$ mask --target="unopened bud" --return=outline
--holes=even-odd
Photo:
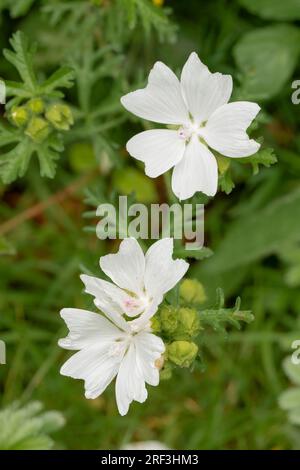
[[[42,99],[40,98],[34,98],[29,101],[28,102],[26,106],[31,112],[35,114],[39,114],[43,113],[44,109],[44,103]]]
[[[181,308],[178,310],[177,319],[178,317],[176,330],[174,333],[174,338],[179,339],[188,339],[192,337],[196,337],[200,331],[201,328],[200,323],[199,315],[195,309],[187,308]]]
[[[61,103],[57,103],[49,106],[46,111],[46,117],[51,124],[58,130],[69,130],[74,121],[71,109],[65,104]]]
[[[198,304],[202,303],[206,300],[206,296],[205,291],[203,286],[198,280],[194,279],[184,279],[182,283],[180,285],[179,292],[182,299],[186,302],[192,304]]]
[[[50,132],[50,127],[46,120],[42,118],[38,117],[33,117],[30,121],[25,131],[25,134],[29,136],[33,141],[37,142],[41,142],[45,140],[48,136]]]
[[[160,319],[157,314],[151,319],[151,329],[153,333],[159,333],[161,330],[161,324]]]
[[[18,106],[20,107],[16,107],[12,108],[12,110],[10,114],[10,117],[12,121],[17,127],[21,127],[25,125],[28,121],[29,117],[29,114],[27,110],[24,106]]]
[[[159,312],[160,316],[161,329],[163,333],[169,336],[173,334],[177,327],[177,309],[171,306],[163,306]]]
[[[188,367],[192,364],[196,357],[198,352],[198,347],[195,343],[187,341],[180,340],[172,342],[168,347],[167,350],[168,359],[172,362],[178,366],[183,367]]]

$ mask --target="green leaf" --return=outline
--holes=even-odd
[[[25,136],[18,130],[11,127],[6,127],[0,124],[0,147],[4,147],[10,144],[17,143],[14,147],[1,154],[0,155],[0,176],[5,184],[9,184],[16,179],[23,176],[28,168],[31,157],[36,153],[39,160],[41,176],[53,178],[55,174],[56,162],[64,148],[60,134],[53,133],[45,140],[39,143],[35,143]]]
[[[205,325],[211,326],[214,330],[223,331],[226,324],[229,324],[239,329],[240,329],[240,322],[251,323],[254,319],[254,317],[250,311],[244,311],[240,310],[241,300],[237,297],[234,307],[230,308],[224,308],[224,295],[222,289],[217,289],[217,300],[215,308],[203,310],[199,312],[200,318],[201,323]]]
[[[6,88],[6,94],[8,97],[11,96],[17,96],[21,98],[29,98],[32,96],[32,92],[26,88],[23,83],[21,83],[13,81],[7,81],[5,82]]]
[[[33,68],[33,56],[36,49],[35,45],[30,46],[26,37],[22,32],[18,31],[13,36],[10,42],[14,51],[9,50],[5,49],[4,54],[5,58],[13,65],[15,66],[27,89],[34,92],[36,85],[36,79]]]
[[[24,176],[29,164],[30,159],[32,152],[32,147],[28,139],[24,138],[13,149],[5,153],[0,156],[0,175],[4,183],[8,184],[20,177]]]
[[[74,71],[69,67],[62,67],[56,71],[41,85],[41,89],[42,93],[51,95],[53,92],[59,88],[68,88],[72,87],[74,78]],[[60,92],[59,96],[63,96]],[[56,91],[56,96],[58,96]]]
[[[219,185],[221,190],[227,194],[227,195],[231,193],[235,186],[235,184],[232,179],[230,168],[223,173],[219,175]]]
[[[166,10],[162,8],[158,8],[148,0],[118,0],[118,8],[123,10],[125,15],[127,15],[127,20],[130,28],[134,29],[137,25],[139,17],[146,35],[150,34],[152,28],[156,30],[162,36],[168,36],[172,37],[174,35],[175,29],[173,25],[166,14]]]
[[[13,18],[17,18],[26,14],[29,10],[33,4],[35,0],[17,0],[19,1],[11,0],[2,0],[2,4],[4,1],[4,6],[2,7],[6,8],[5,7],[9,9],[11,17]],[[0,8],[3,6],[1,4]]]
[[[239,93],[241,99],[256,100],[266,100],[278,94],[291,76],[296,66],[300,50],[300,32],[298,28],[288,25],[277,25],[256,29],[245,34],[235,46],[233,52],[237,65],[242,73],[241,86]]]
[[[58,160],[60,152],[62,152],[64,147],[60,135],[52,134],[47,140],[36,146],[36,150],[38,157],[40,166],[40,170],[41,176],[45,176],[50,178],[54,178],[56,167],[56,161]]]
[[[145,203],[155,203],[158,199],[157,193],[154,181],[146,176],[140,171],[134,168],[130,167],[126,167],[115,171],[113,175],[113,187],[121,194],[128,195],[135,192],[137,202]]]
[[[262,149],[260,150],[255,154],[249,157],[243,158],[238,158],[234,160],[244,164],[250,163],[252,165],[254,174],[257,174],[259,170],[259,165],[263,165],[265,167],[269,167],[277,162],[277,158],[275,154],[274,155],[274,150],[270,148],[265,148],[267,149]]]
[[[19,31],[15,33],[10,41],[13,51],[5,49],[4,54],[5,58],[13,65],[15,66],[18,71],[23,83],[8,81],[6,83],[6,90],[7,96],[16,96],[24,99],[33,97],[39,95],[51,98],[56,97],[64,97],[63,93],[57,89],[64,88],[70,88],[73,84],[74,76],[74,71],[69,67],[65,66],[58,69],[46,80],[42,83],[38,83],[34,72],[33,59],[36,49],[35,45],[30,45],[26,36],[21,32]]]
[[[240,218],[233,224],[225,235],[218,248],[218,251],[213,258],[207,261],[205,268],[205,272],[210,275],[236,269],[281,250],[283,245],[295,241],[300,240],[299,226],[300,214],[300,188],[291,193],[274,201],[265,208],[258,210],[254,213]]]
[[[137,10],[135,4],[136,3],[135,0],[126,0],[126,6],[128,22],[130,28],[133,29],[135,28],[137,20]]]
[[[20,134],[16,129],[11,126],[8,126],[3,123],[5,122],[0,121],[0,147],[16,142],[17,142],[21,139]]]
[[[255,14],[265,19],[276,20],[295,20],[300,19],[300,4],[299,0],[286,0],[282,1],[266,0],[239,0],[240,4],[244,7],[251,13]]]
[[[47,434],[61,428],[64,424],[64,419],[61,413],[57,412],[42,412],[43,407],[40,402],[32,402],[22,408],[18,403],[14,403],[8,407],[0,410],[0,450],[35,450],[50,449],[53,445],[53,441]]]

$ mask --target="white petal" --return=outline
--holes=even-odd
[[[179,81],[175,74],[162,62],[156,62],[149,75],[147,87],[127,94],[121,98],[121,102],[127,110],[140,117],[155,122],[167,124],[182,124],[188,122],[188,112],[182,96]]]
[[[95,344],[76,353],[63,365],[60,371],[61,374],[67,376],[77,379],[83,379],[85,382],[86,398],[95,398],[101,394],[117,374],[122,357],[111,356],[107,353],[112,342],[103,342],[97,345]]]
[[[59,344],[62,348],[74,350],[80,349],[105,340],[112,340],[120,335],[120,330],[105,318],[102,315],[80,309],[72,308],[65,308],[60,313],[67,325],[69,329],[69,333],[67,337],[59,340]]]
[[[185,141],[179,137],[179,131],[158,129],[156,130],[150,130],[139,133],[128,141],[126,147],[131,156],[145,163],[145,172],[147,176],[154,178],[166,172],[181,160],[185,149]]]
[[[144,254],[138,242],[133,238],[127,238],[121,242],[118,253],[104,256],[100,258],[100,266],[104,273],[112,279],[115,284],[124,289],[126,289],[138,295],[143,293],[144,284],[143,279],[144,279],[145,259]]]
[[[181,259],[173,260],[172,256],[173,254],[173,238],[165,238],[154,243],[148,250],[146,254],[145,285],[147,293],[151,295],[154,298],[158,299],[158,302],[162,300],[162,296],[176,285],[186,272],[189,266],[187,262]]]
[[[134,400],[143,403],[147,398],[147,391],[145,387],[145,381],[137,364],[136,351],[134,343],[131,343],[127,352],[124,357],[120,366],[116,381],[116,399],[119,412],[122,416],[128,413],[130,403]]]
[[[224,75],[220,73],[211,73],[207,67],[202,63],[197,54],[194,51],[189,57],[183,68],[181,76],[181,83],[183,96],[184,96],[189,110],[197,123],[200,123],[207,120],[208,118],[216,109],[229,101],[232,91],[232,77],[229,75]]]
[[[217,163],[215,157],[205,145],[200,142],[197,136],[193,136],[188,144],[183,159],[174,167],[172,178],[172,187],[173,191],[180,200],[191,198],[198,190],[209,196],[213,196],[216,194],[218,181],[218,172]]]
[[[94,302],[97,307],[116,325],[124,331],[128,330],[127,323],[123,317],[124,309],[121,305],[125,305],[126,299],[129,297],[121,289],[111,283],[98,278],[86,275],[81,275],[80,277],[85,286],[85,291],[95,297]]]
[[[151,333],[142,332],[135,336],[135,341],[137,357],[137,362],[140,369],[145,380],[145,382],[153,386],[157,386],[159,382],[159,369],[155,365],[155,361],[161,357],[165,350],[165,346],[161,338]]]
[[[257,152],[261,145],[254,140],[249,138],[246,132],[247,129],[260,110],[260,108],[256,103],[248,102],[233,102],[225,105],[216,110],[210,118],[203,130],[203,136],[209,146],[224,155],[230,157],[247,157]]]

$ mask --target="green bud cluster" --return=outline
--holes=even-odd
[[[8,116],[12,123],[19,128],[24,128],[24,133],[35,142],[41,142],[46,139],[53,129],[67,131],[74,122],[71,110],[65,103],[52,103],[47,105],[42,98],[37,97],[29,100],[24,104],[20,106],[14,106],[11,110]]]
[[[195,338],[199,333],[201,328],[199,316],[196,310],[192,308],[184,307],[177,308],[170,306],[163,306],[158,313],[153,319],[153,329],[157,332],[161,332],[163,336],[169,339],[175,339],[177,340]]]
[[[177,328],[178,322],[177,314],[178,310],[175,308],[171,306],[165,306],[163,307],[162,307],[159,313],[159,317],[161,326],[161,330],[164,336],[171,337],[174,333]]]
[[[151,325],[153,333],[162,337],[166,345],[166,350],[164,358],[164,363],[160,374],[162,379],[167,379],[171,377],[173,366],[185,367],[190,367],[196,358],[198,351],[198,347],[194,340],[199,334],[201,329],[200,319],[198,312],[193,308],[183,307],[163,306],[152,319]]]
[[[161,324],[160,319],[156,314],[153,318],[152,316],[151,324],[151,328],[153,333],[155,334],[160,333],[161,329]]]

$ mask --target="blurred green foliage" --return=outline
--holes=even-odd
[[[299,364],[294,364],[291,359],[291,357],[286,357],[283,363],[283,366],[286,374],[291,381],[294,386],[286,390],[280,395],[279,399],[279,403],[280,407],[288,413],[288,419],[291,424],[300,425],[300,369]]]
[[[0,169],[4,182],[0,184],[0,336],[7,344],[7,365],[0,365],[0,394],[2,414],[18,399],[22,404],[32,400],[42,402],[47,410],[58,409],[67,421],[64,428],[53,435],[57,446],[70,449],[117,448],[131,441],[160,440],[173,449],[300,449],[300,430],[289,423],[285,411],[278,406],[278,398],[289,384],[280,364],[295,339],[300,339],[300,274],[300,141],[299,136],[300,108],[291,102],[292,81],[300,78],[299,4],[298,0],[201,0],[153,2],[149,0],[19,0],[0,0],[0,48],[9,51],[0,56],[0,75],[8,84],[9,99],[5,110],[1,106]],[[163,178],[143,181],[143,168],[126,154],[125,144],[130,137],[150,125],[124,112],[119,101],[121,95],[144,84],[149,70],[156,60],[162,60],[176,71],[180,70],[188,55],[194,49],[210,68],[234,76],[234,100],[256,100],[262,107],[257,126],[252,131],[263,142],[263,150],[253,157],[237,161],[222,160],[221,192],[211,201],[198,194],[193,201],[206,203],[205,224],[206,250],[193,254],[189,276],[201,282],[205,288],[207,303],[199,306],[208,327],[205,335],[199,334],[200,361],[194,371],[175,369],[172,378],[149,390],[149,398],[144,405],[134,404],[125,419],[118,416],[111,388],[93,402],[83,398],[82,383],[60,376],[59,369],[66,355],[57,346],[57,339],[66,333],[58,314],[61,307],[93,308],[91,300],[85,296],[78,276],[81,271],[98,275],[98,256],[117,249],[117,242],[102,242],[95,237],[95,207],[101,202],[114,201],[119,193],[129,193],[132,200],[169,201],[168,181]],[[61,133],[55,128],[41,141],[35,142],[10,120],[12,106],[26,106],[33,97],[41,97],[47,106],[58,100],[70,108],[75,124]],[[218,287],[223,287],[227,305],[234,305],[236,297],[242,296],[246,319],[252,310],[256,320],[239,330],[225,331],[219,318],[234,326],[239,325],[239,302],[233,309],[224,309],[222,295],[212,317],[211,305]],[[28,90],[28,70],[34,71],[35,86]],[[59,158],[54,179],[41,178],[36,153],[44,176],[54,176],[54,163]],[[176,255],[187,256],[179,243]],[[65,96],[51,95],[59,86]],[[59,85],[49,89],[49,80]],[[49,447],[48,440],[38,446]]]
[[[53,441],[47,434],[57,430],[63,426],[64,420],[62,414],[55,412],[41,412],[43,408],[42,404],[38,402],[32,402],[22,408],[18,403],[14,403],[0,411],[0,450],[37,450],[50,449],[53,445]]]

